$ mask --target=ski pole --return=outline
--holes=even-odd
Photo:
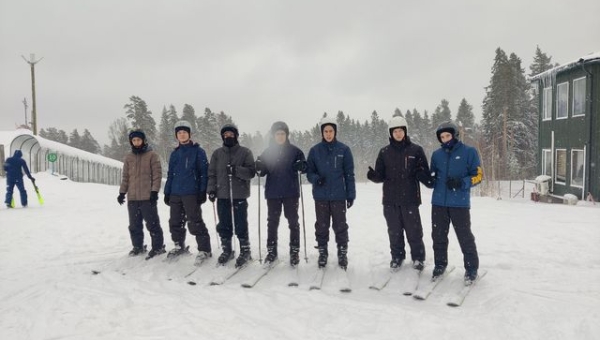
[[[232,232],[232,253],[235,257],[236,243],[233,236],[235,233],[235,227],[234,204],[233,198],[232,179],[232,172],[231,174],[232,169],[230,164],[228,164],[228,169],[229,189],[231,210]]]
[[[215,229],[218,233],[218,226],[216,210],[215,206],[215,202],[212,202],[213,211],[213,215],[215,227]],[[219,249],[221,247],[220,240],[219,236],[218,238],[217,236],[217,241]]]
[[[308,264],[308,259],[306,245],[306,236],[305,219],[304,204],[303,195],[302,184],[301,175],[301,171],[298,171],[298,176],[300,193],[302,212],[302,227],[303,231],[304,245],[305,260]]]
[[[259,263],[263,264],[262,263],[261,241],[261,187],[260,176],[258,176],[258,241],[259,259]]]

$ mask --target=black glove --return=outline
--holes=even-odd
[[[207,196],[205,191],[201,192],[197,195],[197,202],[198,204],[202,204],[206,202]]]
[[[158,192],[156,191],[151,191],[150,197],[150,201],[153,203],[156,203],[158,200]]]
[[[375,182],[378,178],[379,177],[378,175],[373,168],[369,166],[369,171],[368,169],[367,176],[368,180]]]
[[[303,160],[297,160],[292,166],[293,170],[297,171],[298,172],[305,173],[307,169],[307,162]]]
[[[260,158],[260,157],[256,159],[255,165],[255,169],[258,176],[262,177],[266,175],[267,174],[267,170],[266,166]]]
[[[31,177],[29,177],[29,178],[34,185],[35,185],[35,180],[36,182],[35,178]]]
[[[446,182],[447,187],[452,190],[457,190],[462,189],[463,185],[463,182],[461,178],[448,178]]]
[[[316,182],[316,183],[318,186],[322,186],[325,185],[325,178],[323,177],[319,177]]]
[[[236,170],[236,166],[228,165],[227,166],[227,174],[233,176],[235,176]]]
[[[122,194],[121,192],[117,198],[118,203],[121,205],[125,202],[125,195],[127,194],[123,193]]]
[[[211,202],[215,202],[215,201],[217,197],[216,193],[215,191],[211,191],[210,193],[209,191],[208,198]]]
[[[170,206],[170,195],[164,195],[164,203],[168,206]]]
[[[354,200],[347,200],[347,207],[348,209],[352,207],[354,202]]]

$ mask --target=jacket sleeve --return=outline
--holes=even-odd
[[[199,174],[198,183],[199,192],[207,192],[208,176],[208,166],[209,168],[207,157],[205,151],[201,148],[199,148],[197,158],[197,164],[196,166]]]
[[[249,180],[253,178],[256,174],[254,157],[251,150],[247,149],[243,163],[241,166],[237,166],[235,175],[239,178],[245,180]]]
[[[434,184],[434,177],[431,176],[431,172],[429,168],[425,154],[422,148],[419,148],[416,154],[417,160],[415,172],[415,176],[420,183],[424,184],[428,188],[433,188]]]
[[[344,159],[344,175],[346,190],[346,200],[354,200],[356,197],[355,180],[354,165],[353,156],[351,151],[349,147],[346,147]]]
[[[31,179],[32,177],[29,169],[25,160],[21,159],[21,161],[22,167],[27,177]]]
[[[171,193],[171,187],[173,178],[174,160],[174,155],[176,151],[173,151],[170,156],[169,161],[167,175],[167,177],[164,190],[164,194],[166,195],[170,195]]]
[[[319,176],[315,161],[315,153],[314,148],[311,148],[309,152],[309,153],[307,161],[307,178],[310,183],[315,184],[319,178],[321,176]]]
[[[129,182],[129,163],[127,160],[127,156],[126,156],[123,161],[123,165],[122,176],[121,184],[119,189],[119,193],[126,193],[128,192]]]
[[[373,180],[374,183],[381,183],[385,180],[386,176],[386,174],[385,163],[383,153],[384,155],[383,148],[378,154],[378,156],[376,160],[375,168],[376,176]]]
[[[480,159],[476,149],[474,148],[469,148],[469,155],[467,163],[467,169],[469,176],[466,180],[462,180],[465,182],[467,188],[473,187],[477,185],[482,181],[483,177],[483,173],[482,168],[480,163]]]
[[[210,162],[208,165],[208,173],[207,192],[216,192],[217,180],[217,155],[218,149],[213,152]]]
[[[150,160],[151,166],[151,176],[152,180],[151,191],[154,191],[159,192],[161,187],[162,175],[162,168],[160,160],[160,158],[156,152],[152,152],[152,155]]]

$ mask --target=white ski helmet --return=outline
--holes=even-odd
[[[320,126],[321,133],[323,133],[323,128],[324,130],[325,125],[332,125],[333,128],[335,133],[337,134],[337,122],[333,119],[327,116],[326,116],[321,119],[319,124]]]
[[[390,136],[392,136],[392,133],[394,129],[399,128],[404,128],[405,134],[407,134],[407,123],[405,118],[400,116],[393,116],[389,122],[388,127]]]
[[[183,120],[179,120],[175,125],[175,133],[176,133],[180,130],[184,130],[188,132],[191,136],[191,124],[187,121]]]

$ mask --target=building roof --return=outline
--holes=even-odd
[[[555,75],[560,72],[566,71],[577,67],[581,67],[582,63],[589,63],[600,62],[600,51],[593,53],[587,55],[555,67],[551,69],[545,71],[530,78],[530,81],[534,81],[547,78]]]

